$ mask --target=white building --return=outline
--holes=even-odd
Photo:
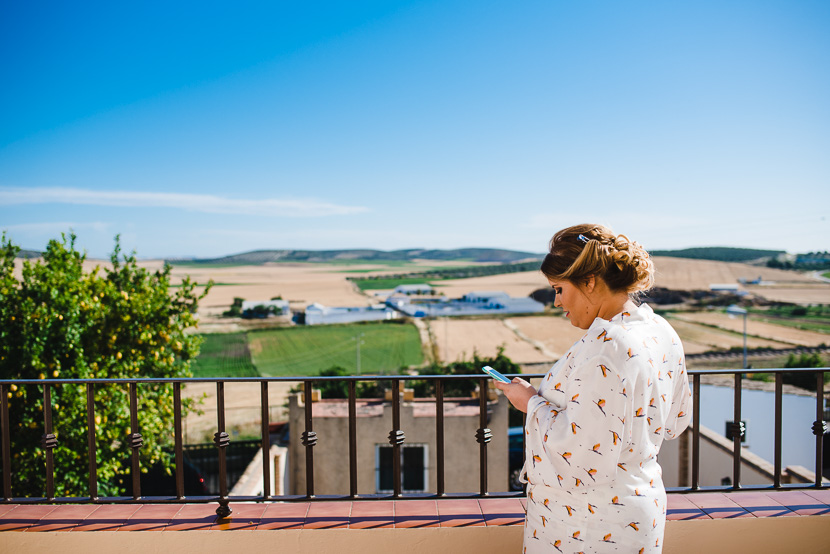
[[[272,315],[289,315],[290,313],[289,303],[287,300],[277,299],[276,300],[244,301],[242,303],[241,310],[242,317],[257,317],[255,310],[259,305],[265,308],[273,308]],[[263,315],[259,317],[268,317]]]
[[[313,325],[343,323],[351,323],[363,321],[391,320],[402,317],[400,313],[392,308],[382,304],[375,305],[367,307],[329,307],[318,303],[314,303],[306,307],[305,314],[305,325]]]

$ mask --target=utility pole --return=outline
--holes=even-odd
[[[360,347],[362,343],[362,338],[364,335],[363,333],[359,333],[355,338],[356,344],[356,371],[357,375],[361,375],[361,366]]]

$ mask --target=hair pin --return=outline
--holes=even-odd
[[[589,239],[582,234],[579,234],[577,239],[587,244],[589,241]]]

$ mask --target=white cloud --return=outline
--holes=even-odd
[[[84,189],[55,187],[51,188],[0,188],[0,204],[7,205],[57,203],[66,204],[129,207],[170,208],[209,213],[251,215],[277,217],[315,217],[337,215],[347,215],[366,212],[368,208],[360,206],[345,206],[309,199],[277,199],[273,198],[253,199],[246,199],[208,195],[154,192],[124,191],[103,191]]]
[[[102,233],[108,233],[113,224],[102,222],[43,222],[41,223],[29,223],[9,225],[3,226],[2,229],[12,233],[24,233],[36,235],[57,235],[62,232],[86,230]]]

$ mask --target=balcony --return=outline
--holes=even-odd
[[[488,391],[488,378],[466,376],[368,376],[340,378],[188,380],[62,380],[0,381],[0,449],[2,453],[3,496],[0,505],[0,538],[0,551],[33,551],[51,548],[123,550],[193,548],[299,552],[319,549],[349,552],[402,552],[429,549],[486,552],[518,551],[521,543],[523,514],[522,492],[506,492],[506,474],[492,475],[500,438],[492,432],[495,400],[489,392],[477,394],[477,427],[468,439],[467,448],[478,451],[477,461],[467,461],[467,473],[477,474],[479,487],[462,493],[452,489],[454,480],[447,481],[446,438],[446,415],[454,399],[444,399],[443,390],[448,379],[475,379],[481,391]],[[815,370],[763,370],[774,376],[774,427],[769,430],[775,446],[767,484],[744,478],[755,463],[741,447],[742,429],[738,423],[733,429],[730,485],[706,486],[707,436],[700,423],[701,382],[708,375],[730,375],[734,390],[733,421],[742,422],[743,374],[733,370],[690,371],[695,407],[693,425],[687,435],[688,452],[677,452],[678,475],[689,483],[669,489],[665,552],[732,551],[826,551],[825,537],[830,521],[830,492],[823,477],[825,420],[823,376],[827,368]],[[52,449],[61,432],[52,428],[52,387],[64,384],[84,384],[91,399],[96,387],[116,385],[129,390],[129,410],[135,414],[142,385],[170,382],[180,408],[182,387],[192,382],[207,382],[216,386],[216,447],[219,454],[220,493],[190,498],[184,494],[184,471],[175,471],[175,491],[168,496],[142,497],[140,481],[134,480],[132,497],[99,497],[95,456],[95,402],[86,403],[90,451],[79,453],[89,460],[89,496],[56,499]],[[285,494],[272,485],[277,466],[264,462],[256,472],[262,491],[258,494],[232,494],[228,487],[224,453],[231,441],[226,433],[225,384],[236,382],[258,383],[261,391],[261,450],[267,460],[273,451],[269,431],[269,382],[298,381],[303,384],[302,403],[303,423],[294,434],[298,442],[296,466],[302,464],[303,491]],[[44,403],[44,467],[46,486],[43,497],[15,497],[7,395],[12,385],[42,388]],[[372,439],[388,443],[394,453],[391,492],[367,491],[359,478],[358,432],[361,427],[355,383],[375,379],[393,381],[386,419],[389,435]],[[432,403],[435,443],[430,449],[430,490],[414,493],[404,490],[399,452],[407,440],[400,416],[411,402],[399,391],[414,379],[432,381],[436,391]],[[347,452],[348,467],[342,467],[341,480],[348,483],[348,493],[332,494],[315,486],[315,449],[321,451],[314,425],[322,423],[313,398],[315,382],[340,379],[349,387],[340,449]],[[782,465],[783,372],[808,371],[816,375],[815,420],[802,422],[815,436],[815,471],[788,472]],[[176,409],[169,428],[173,430],[176,468],[183,468],[182,410]],[[129,442],[133,464],[138,464],[140,441]],[[141,435],[134,421],[129,436]],[[729,442],[720,441],[719,450],[728,450]],[[249,533],[214,533],[235,530]]]

